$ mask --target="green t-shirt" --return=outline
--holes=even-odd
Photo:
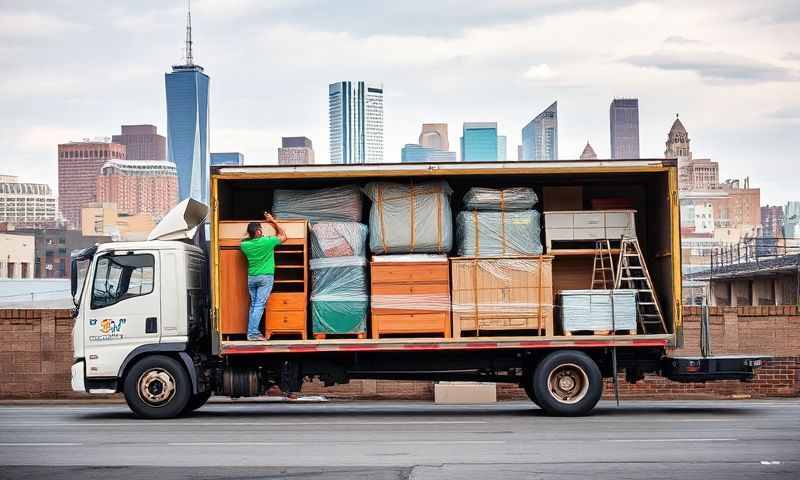
[[[242,241],[240,247],[248,261],[248,276],[274,274],[275,269],[274,248],[282,243],[277,236],[264,236],[252,239],[247,239]]]

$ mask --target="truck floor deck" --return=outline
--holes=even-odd
[[[643,347],[666,347],[674,335],[628,335],[606,336],[585,335],[565,336],[517,337],[495,337],[447,338],[405,338],[359,339],[290,340],[244,341],[224,341],[221,345],[221,354],[226,355],[242,355],[309,352],[362,351],[455,350],[529,349],[558,347],[563,348]]]

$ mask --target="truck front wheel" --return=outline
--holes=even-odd
[[[176,360],[170,357],[161,355],[153,355],[144,358],[136,362],[128,371],[124,379],[124,394],[129,407],[139,417],[151,419],[159,419],[178,417],[187,406],[192,396],[191,387],[191,381],[183,366]]]
[[[540,362],[533,375],[533,390],[536,402],[547,414],[562,416],[578,416],[588,414],[596,405],[602,394],[602,376],[599,368],[595,361],[585,353],[578,351],[565,350],[551,353]]]

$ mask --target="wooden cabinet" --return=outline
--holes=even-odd
[[[417,335],[421,334],[440,335],[446,338],[451,336],[449,269],[446,257],[439,259],[424,261],[393,261],[377,257],[371,264],[371,326],[372,338],[379,338],[383,335]]]
[[[299,336],[302,340],[307,338],[308,259],[307,222],[303,220],[280,220],[279,223],[287,233],[287,241],[275,248],[275,275],[273,288],[265,309],[265,323],[263,331],[268,339],[275,335],[288,335]],[[247,237],[246,227],[249,222],[233,221],[220,221],[218,231],[219,238],[220,304],[220,317],[221,333],[230,338],[246,335],[248,315],[250,302],[247,286],[247,261],[240,249],[241,240]],[[264,235],[276,234],[269,225],[261,221]]]
[[[460,338],[463,331],[474,332],[474,336],[487,335],[497,335],[497,331],[512,330],[526,331],[524,334],[553,335],[553,315],[552,256],[492,258],[451,258],[452,282],[453,337]]]

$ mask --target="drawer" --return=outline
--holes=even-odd
[[[551,241],[556,240],[574,240],[573,229],[571,228],[558,228],[552,229],[548,227],[546,231],[547,238]]]
[[[593,227],[603,227],[605,219],[604,218],[604,213],[600,212],[576,212],[574,215],[574,228]]]
[[[595,228],[575,228],[573,232],[574,240],[590,240],[601,239],[605,238],[606,232],[603,227],[597,227]]]
[[[488,317],[480,316],[479,321],[479,328],[483,330],[521,329],[525,329],[538,328],[538,317],[523,316],[517,317]],[[473,314],[472,316],[463,316],[459,318],[461,330],[475,330],[475,318]]]
[[[268,330],[295,330],[304,331],[306,328],[306,315],[304,311],[270,311],[267,316]]]
[[[573,218],[574,214],[572,213],[545,212],[545,224],[547,228],[573,228]]]
[[[449,317],[447,313],[394,314],[377,314],[373,313],[372,317],[373,323],[373,328],[377,328],[379,333],[405,333],[438,332],[445,331]]]
[[[624,235],[631,237],[636,237],[635,229],[634,227],[626,228],[610,228],[606,227],[606,238],[611,239],[620,239]]]
[[[449,271],[447,263],[440,263],[434,264],[426,263],[404,264],[383,262],[379,264],[371,263],[371,281],[373,285],[381,283],[403,283],[412,282],[416,283],[427,282],[449,282]]]
[[[268,299],[267,308],[268,311],[304,310],[306,302],[305,293],[272,293]]]
[[[449,295],[450,289],[449,282],[439,282],[437,283],[399,283],[395,284],[387,283],[379,283],[372,286],[371,291],[372,295],[413,296],[425,296],[435,294],[445,294]]]
[[[605,212],[605,222],[606,227],[631,227],[634,223],[634,217],[633,212]]]

